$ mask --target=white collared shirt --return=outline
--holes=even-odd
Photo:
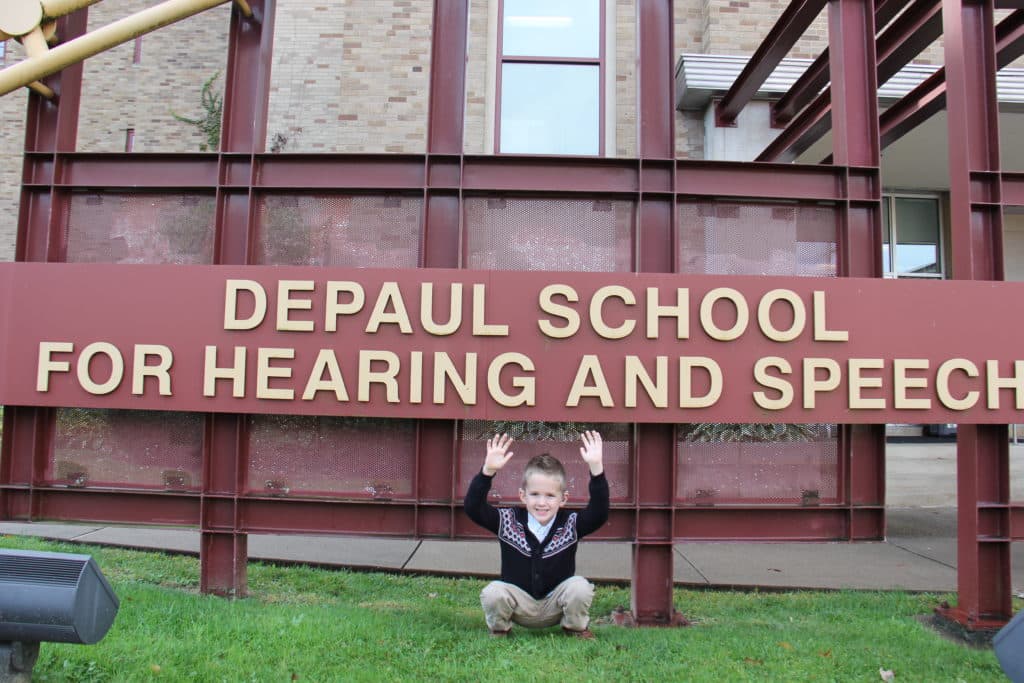
[[[528,527],[532,534],[542,543],[550,531],[555,520],[554,516],[546,525],[542,525],[532,515],[528,514]]]

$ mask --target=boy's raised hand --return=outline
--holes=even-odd
[[[600,475],[603,471],[603,450],[602,439],[598,431],[587,431],[581,434],[583,445],[579,450],[583,459],[589,466],[591,474],[595,476]]]
[[[484,464],[482,468],[483,474],[490,476],[494,476],[508,461],[514,454],[508,450],[514,440],[506,434],[501,435],[496,435],[487,441],[487,450]]]

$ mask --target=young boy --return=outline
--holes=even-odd
[[[565,633],[587,639],[595,637],[588,628],[590,607],[594,591],[593,585],[583,577],[575,575],[575,559],[578,540],[603,525],[609,513],[609,489],[603,468],[601,435],[594,430],[582,433],[581,455],[591,471],[588,506],[577,513],[561,509],[567,501],[565,469],[557,459],[547,454],[536,456],[527,463],[519,493],[524,508],[495,508],[486,502],[493,478],[507,463],[513,454],[509,449],[513,440],[506,434],[489,439],[484,464],[469,486],[464,503],[466,513],[474,522],[498,535],[501,549],[501,580],[490,583],[481,593],[481,604],[492,636],[507,636],[513,623],[530,628],[544,628],[560,623]]]

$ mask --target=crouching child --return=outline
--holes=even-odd
[[[604,525],[609,513],[609,487],[604,473],[601,435],[594,430],[582,433],[581,456],[590,469],[588,506],[579,512],[562,509],[568,500],[565,469],[559,460],[547,454],[531,457],[525,468],[519,494],[523,507],[495,508],[486,501],[493,479],[514,454],[509,449],[513,440],[506,434],[488,439],[485,459],[481,470],[470,483],[464,502],[465,511],[473,521],[497,535],[501,552],[501,579],[488,584],[481,593],[481,602],[487,624],[493,636],[506,636],[514,623],[527,628],[546,628],[560,623],[566,634],[589,639],[594,637],[589,628],[589,611],[595,588],[585,577],[575,575],[575,561],[578,541]]]

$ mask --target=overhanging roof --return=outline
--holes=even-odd
[[[681,110],[701,110],[714,98],[724,94],[746,65],[750,56],[719,55],[684,53],[676,64],[676,107]],[[879,100],[886,104],[901,98],[938,69],[940,65],[908,64],[879,89]],[[787,91],[813,60],[788,58],[783,60],[758,91],[757,97],[761,99],[776,99]],[[1001,108],[1024,111],[1024,69],[1007,67],[997,73],[997,95]]]

